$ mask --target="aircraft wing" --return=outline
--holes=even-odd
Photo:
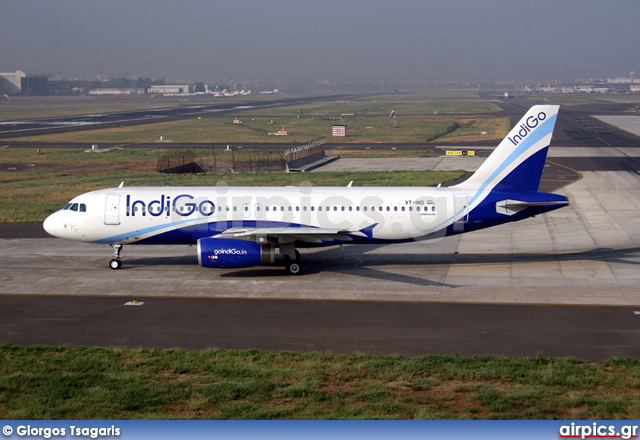
[[[295,241],[302,241],[312,243],[320,243],[324,241],[331,241],[336,240],[348,242],[353,240],[347,235],[350,231],[338,229],[317,228],[303,227],[286,227],[282,228],[231,228],[226,230],[220,234],[214,236],[214,238],[232,238],[239,239],[261,243],[287,244]]]
[[[354,240],[350,235],[356,235],[369,236],[375,224],[362,230],[357,230],[353,231],[344,229],[301,227],[263,228],[230,228],[212,238],[230,238],[239,239],[261,243],[286,244],[296,241],[300,241],[310,243],[320,243],[328,241],[338,241],[349,242]]]

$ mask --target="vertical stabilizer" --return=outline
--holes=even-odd
[[[530,108],[527,112],[474,174],[467,180],[454,187],[477,190],[474,199],[483,198],[489,192],[493,190],[528,191],[537,192],[558,113],[559,105],[538,105]]]

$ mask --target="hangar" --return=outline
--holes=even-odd
[[[193,87],[189,85],[154,85],[149,87],[148,93],[153,94],[153,93],[164,94],[187,94],[193,92]]]
[[[8,72],[4,73],[0,72],[0,94],[13,95],[21,94],[29,96],[39,96],[48,94],[48,77],[44,75],[31,74],[19,70],[15,72]]]

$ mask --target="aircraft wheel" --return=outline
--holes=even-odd
[[[298,275],[302,273],[302,268],[299,263],[299,261],[292,261],[287,263],[287,272],[292,275]]]
[[[112,259],[110,262],[110,268],[114,270],[120,269],[122,267],[122,263],[121,260],[116,259]]]

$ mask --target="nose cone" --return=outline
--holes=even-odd
[[[46,232],[51,235],[55,237],[59,237],[59,222],[56,218],[58,213],[55,213],[48,216],[43,223],[43,227]]]

